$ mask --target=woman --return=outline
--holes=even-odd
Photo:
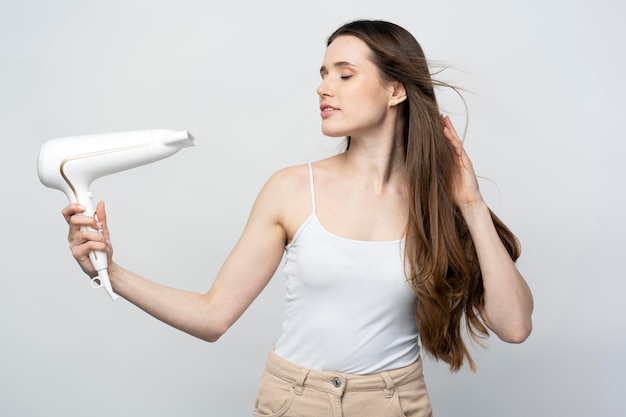
[[[518,343],[526,339],[531,330],[532,294],[514,264],[520,252],[516,238],[491,212],[482,198],[472,166],[448,117],[441,118],[424,54],[413,36],[399,26],[383,21],[356,21],[340,27],[329,39],[320,72],[322,81],[318,89],[323,134],[334,137],[347,137],[347,151],[308,165],[286,168],[271,176],[257,197],[244,232],[205,295],[157,285],[115,264],[103,204],[97,205],[97,219],[79,215],[84,209],[73,203],[62,211],[70,226],[69,239],[74,256],[87,275],[96,276],[87,256],[90,250],[106,250],[109,257],[109,275],[115,292],[164,322],[209,342],[216,341],[241,315],[271,279],[285,253],[287,296],[283,332],[269,356],[255,406],[255,415],[327,415],[426,416],[432,413],[421,371],[420,349],[450,364],[451,370],[458,370],[466,360],[474,367],[461,333],[463,319],[472,337],[486,336],[488,328],[504,341]],[[101,232],[79,230],[86,225]]]

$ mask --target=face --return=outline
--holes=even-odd
[[[393,135],[395,112],[390,111],[398,101],[396,97],[398,88],[397,83],[383,80],[375,64],[370,60],[370,48],[359,38],[344,35],[336,38],[327,48],[320,72],[322,81],[317,90],[319,96],[322,121],[322,130],[325,135],[335,137],[350,136],[354,139],[365,137],[379,138],[383,135],[389,136]]]

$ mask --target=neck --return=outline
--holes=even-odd
[[[401,149],[396,144],[392,137],[384,139],[377,138],[368,140],[363,138],[358,138],[352,137],[349,149],[342,156],[347,168],[377,188],[381,188],[403,180],[404,176],[404,156]]]

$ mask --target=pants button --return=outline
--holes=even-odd
[[[335,377],[332,381],[333,385],[338,388],[339,387],[342,385],[342,381],[339,377]]]

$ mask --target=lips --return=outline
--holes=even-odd
[[[321,116],[324,118],[329,116],[338,111],[339,111],[339,108],[326,103],[322,103],[320,106]]]

